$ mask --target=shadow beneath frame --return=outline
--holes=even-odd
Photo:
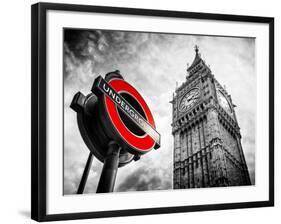
[[[17,212],[22,216],[26,218],[30,218],[31,216],[31,215],[30,211],[25,210],[21,210]]]

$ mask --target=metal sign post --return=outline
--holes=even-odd
[[[83,194],[86,183],[90,170],[90,169],[92,162],[93,158],[93,154],[90,152],[88,157],[87,162],[85,166],[83,174],[81,179],[80,182],[77,192],[77,194]]]
[[[105,159],[102,171],[96,193],[101,193],[112,192],[114,188],[118,168],[120,151],[121,149],[119,145],[115,142],[111,141],[108,146],[108,154]]]

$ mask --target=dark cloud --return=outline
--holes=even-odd
[[[165,170],[158,169],[154,167],[153,168],[145,167],[141,167],[137,169],[123,180],[122,184],[120,184],[116,190],[117,192],[128,191],[135,191],[156,190],[162,190],[171,189],[172,187],[171,179],[172,179],[171,175],[167,176],[164,175]],[[172,172],[168,172],[169,175]]]
[[[90,64],[90,69],[92,73],[99,73],[103,70],[108,70],[120,67],[118,66],[125,67],[132,63],[135,67],[136,73],[139,65],[135,63],[136,61],[140,62],[149,58],[149,63],[153,66],[159,62],[159,56],[151,57],[151,51],[160,54],[160,48],[157,46],[169,43],[172,36],[170,35],[158,35],[147,33],[124,32],[118,31],[114,32],[110,31],[90,30],[87,31],[71,29],[65,29],[64,40],[64,64],[65,72],[64,76],[66,79],[72,71],[71,69],[87,62]]]

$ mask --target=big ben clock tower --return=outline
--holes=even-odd
[[[173,111],[172,132],[174,139],[174,175],[173,183],[174,189],[227,186],[251,185],[249,174],[242,148],[240,130],[235,112],[235,106],[232,102],[231,97],[215,78],[210,69],[201,58],[198,47],[195,45],[195,57],[193,62],[187,69],[187,75],[186,80],[181,86],[177,87],[172,99]]]

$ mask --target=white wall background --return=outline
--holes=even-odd
[[[2,2],[1,6],[0,62],[0,94],[1,98],[0,123],[1,149],[0,164],[1,177],[0,190],[0,223],[34,223],[30,218],[30,95],[30,5],[36,1],[14,1]],[[127,7],[162,9],[167,10],[177,10],[214,13],[237,14],[260,16],[270,16],[275,17],[275,99],[275,139],[275,159],[276,163],[275,170],[276,189],[275,194],[276,206],[272,208],[238,209],[234,210],[158,215],[112,218],[92,220],[78,220],[59,223],[124,223],[173,223],[177,222],[192,223],[248,223],[278,223],[281,217],[280,183],[281,185],[280,170],[281,166],[278,159],[281,155],[279,149],[281,147],[280,134],[281,123],[280,119],[281,109],[280,103],[281,89],[277,87],[281,84],[280,75],[280,64],[276,63],[280,60],[280,19],[280,6],[276,0],[259,1],[233,0],[229,1],[217,0],[191,0],[156,1],[148,0],[87,0],[71,0],[65,1],[61,0],[62,3],[69,3]]]

